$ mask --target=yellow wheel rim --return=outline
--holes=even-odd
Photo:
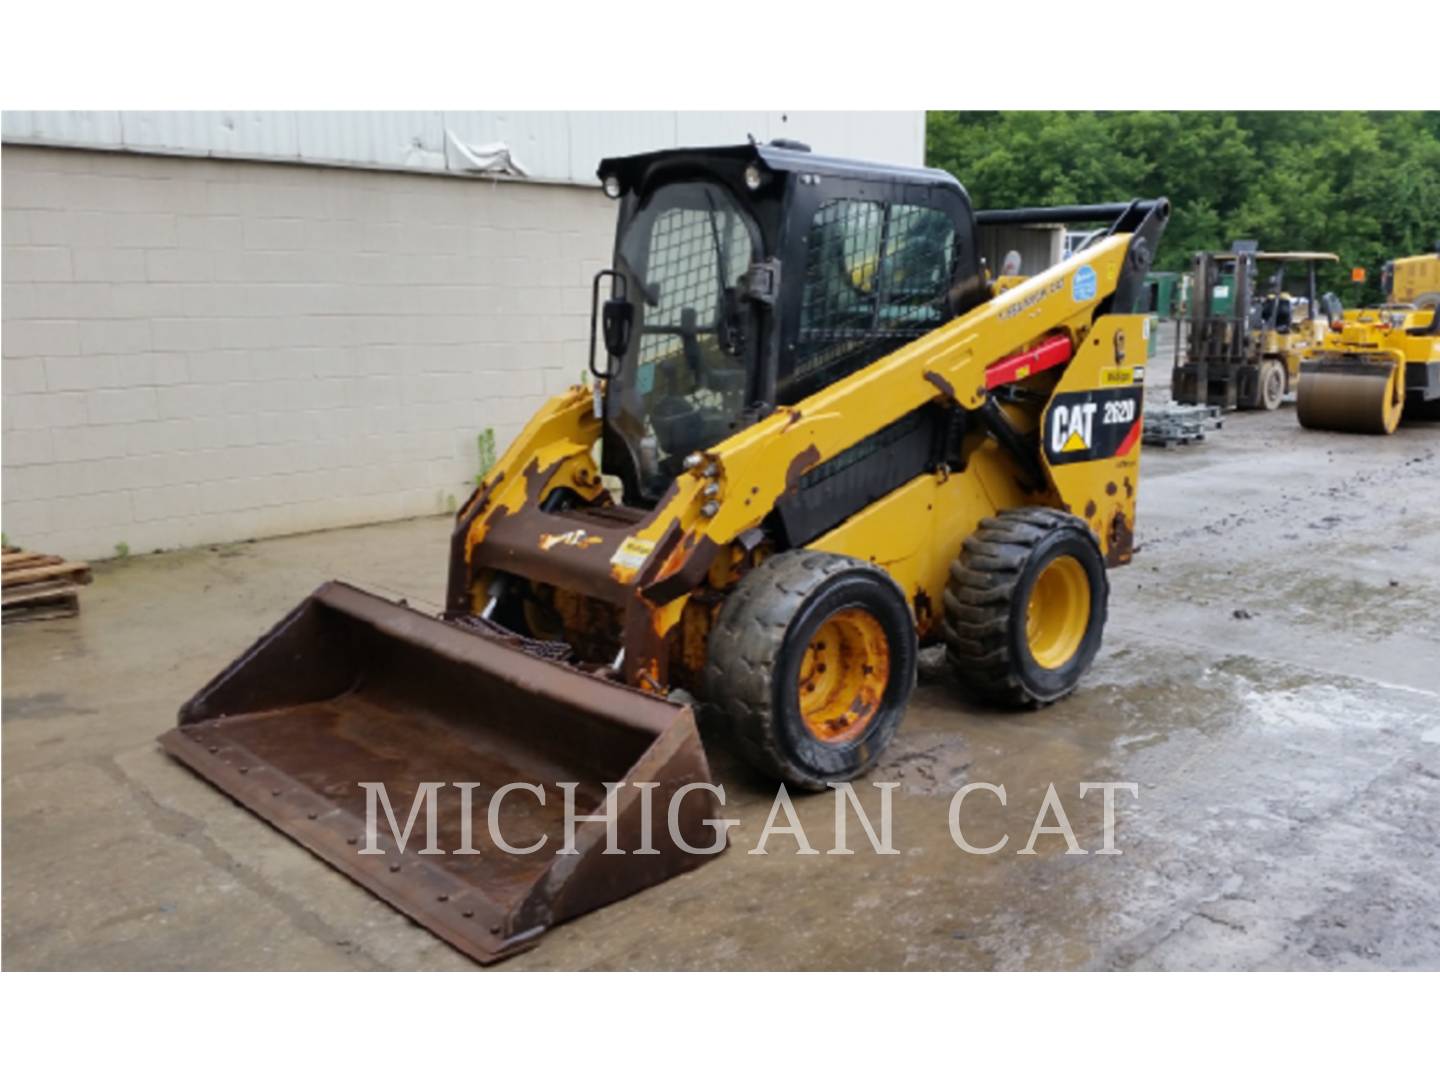
[[[1046,565],[1033,583],[1027,604],[1026,631],[1029,648],[1035,662],[1046,669],[1057,669],[1068,662],[1076,655],[1084,638],[1090,616],[1091,602],[1088,578],[1083,567],[1073,556],[1063,555]]]
[[[863,609],[851,608],[834,612],[816,631],[806,646],[797,681],[800,714],[809,732],[824,743],[852,742],[866,731],[878,713],[889,676],[889,643],[879,621]]]
[[[1384,434],[1393,434],[1399,425],[1404,407],[1405,397],[1403,385],[1403,364],[1396,363],[1387,384],[1385,397],[1382,403],[1382,412],[1381,421]]]

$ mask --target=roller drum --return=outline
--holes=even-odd
[[[1401,383],[1401,367],[1393,360],[1337,360],[1308,361],[1301,365],[1297,396],[1297,412],[1299,421],[1305,428],[1391,435],[1398,425],[1404,405],[1404,389]]]

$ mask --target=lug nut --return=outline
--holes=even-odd
[[[696,452],[692,452],[683,459],[683,466],[687,469],[693,469],[697,468],[703,463],[704,459],[700,453]]]
[[[719,494],[719,487],[717,483],[711,482],[704,488],[703,493],[707,498],[713,498]]]
[[[719,512],[719,506],[718,502],[712,500],[704,504],[701,509],[702,514],[708,517],[713,517]]]

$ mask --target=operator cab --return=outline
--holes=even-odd
[[[886,166],[814,155],[800,143],[777,142],[715,149],[669,151],[603,160],[598,171],[607,194],[621,201],[613,268],[596,276],[611,283],[605,310],[607,362],[591,370],[605,380],[602,469],[622,479],[626,504],[651,505],[662,496],[690,453],[708,448],[780,406],[795,403],[987,300],[969,197],[956,179],[941,170]]]
[[[1264,327],[1271,328],[1281,333],[1290,333],[1293,325],[1304,321],[1308,301],[1304,298],[1296,301],[1288,293],[1272,294],[1264,297],[1259,303],[1256,319]]]

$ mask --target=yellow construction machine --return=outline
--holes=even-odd
[[[1388,301],[1379,308],[1348,310],[1301,365],[1297,405],[1298,421],[1307,428],[1379,434],[1393,434],[1402,419],[1440,420],[1440,253],[1396,259],[1384,268],[1383,279]]]
[[[1382,285],[1389,303],[1399,305],[1408,304],[1418,309],[1431,309],[1440,304],[1440,250],[1428,254],[1398,258],[1385,265],[1382,272]]]
[[[1196,252],[1192,267],[1193,292],[1190,312],[1176,341],[1177,356],[1172,376],[1172,397],[1177,403],[1211,405],[1227,409],[1278,409],[1287,393],[1294,391],[1302,358],[1322,340],[1330,321],[1341,313],[1338,297],[1317,294],[1317,271],[1320,265],[1339,261],[1334,253],[1301,251],[1267,252],[1255,250],[1252,243],[1238,242],[1235,252]],[[1304,292],[1292,292],[1286,283],[1287,268],[1297,265],[1304,268]],[[1261,280],[1261,266],[1273,268]]]
[[[792,143],[660,152],[603,161],[598,176],[619,209],[613,264],[594,279],[590,386],[577,386],[542,407],[457,513],[444,615],[436,619],[337,582],[322,587],[186,705],[163,745],[210,781],[470,955],[488,961],[525,947],[549,925],[691,868],[724,847],[712,834],[720,812],[689,702],[702,702],[758,770],[807,791],[859,776],[879,761],[908,705],[922,645],[944,642],[957,675],[983,699],[1017,708],[1052,703],[1074,689],[1098,652],[1107,609],[1107,570],[1132,559],[1148,318],[1134,313],[1170,210],[1166,200],[978,214],[950,174],[823,157]],[[977,254],[976,228],[997,224],[1105,221],[1104,235],[1064,262],[998,292]],[[476,827],[444,817],[422,853],[362,840],[377,781],[402,813],[433,781],[466,786]],[[572,811],[581,822],[560,847]]]

